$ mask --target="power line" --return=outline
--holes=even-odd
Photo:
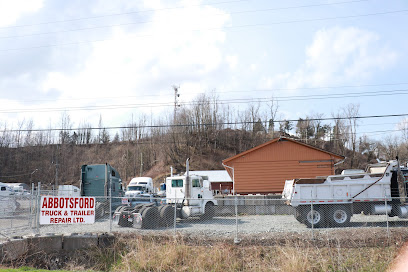
[[[132,22],[116,24],[88,27],[64,30],[45,32],[34,33],[21,35],[5,36],[0,36],[0,39],[4,39],[19,38],[36,36],[45,35],[57,34],[71,32],[100,29],[104,28],[108,28],[121,26],[125,26],[142,24],[153,23],[157,21],[151,20],[149,21],[144,21]],[[235,14],[252,13],[269,11],[288,10],[288,9],[303,8],[315,7],[350,3],[365,2],[370,0],[356,0],[354,1],[350,1],[330,3],[317,4],[297,6],[277,8],[271,8],[251,10],[234,12],[230,12],[229,14]],[[217,15],[224,15],[222,14],[214,14]],[[128,12],[123,14],[129,14]]]
[[[27,172],[29,173],[19,174],[4,176],[0,176],[0,178],[10,178],[17,177],[28,176],[32,174],[34,172]]]
[[[4,129],[3,132],[35,132],[68,131],[76,131],[99,130],[131,129],[159,128],[166,128],[189,127],[199,127],[204,126],[213,127],[231,125],[241,125],[256,124],[260,122],[263,124],[269,122],[269,120],[265,120],[261,121],[252,121],[230,122],[207,123],[195,124],[178,124],[156,125],[123,126],[99,127],[66,128],[59,128],[37,129],[9,129],[11,130]],[[317,118],[311,118],[307,121],[323,121],[344,120],[355,119],[357,120],[364,119],[383,118],[400,117],[408,116],[408,113],[401,114],[375,115],[362,116],[348,117],[339,117]],[[296,122],[300,119],[285,119],[283,120],[272,120],[276,123],[287,122]]]
[[[217,104],[221,105],[228,104],[237,104],[260,103],[273,101],[278,102],[299,101],[329,99],[349,98],[372,97],[398,95],[408,95],[408,89],[403,89],[395,90],[364,92],[341,93],[331,94],[302,95],[294,96],[267,97],[253,98],[221,99],[214,101],[209,101],[209,105]],[[159,103],[141,103],[133,104],[129,103],[125,104],[98,105],[94,106],[77,106],[61,108],[62,107],[52,108],[34,108],[30,109],[26,108],[22,109],[6,109],[0,110],[0,113],[13,113],[36,112],[50,112],[96,110],[117,110],[129,108],[164,107],[173,107],[175,102],[161,102]],[[180,102],[179,105],[190,106],[200,105],[200,102],[194,101],[189,102]]]
[[[157,9],[153,9],[138,11],[132,11],[120,13],[107,14],[103,15],[86,17],[76,18],[64,20],[59,20],[55,21],[32,24],[19,25],[13,26],[4,27],[0,27],[0,29],[14,28],[18,28],[32,26],[48,24],[52,24],[77,21],[84,20],[97,19],[116,16],[135,14],[147,12],[154,12],[167,10],[182,9],[193,7],[198,7],[202,6],[215,5],[243,2],[247,2],[250,0],[237,0],[233,1],[228,1],[212,3],[196,5],[173,7]],[[328,6],[353,3],[366,2],[371,0],[354,0],[350,1],[346,1],[327,3],[304,5],[293,6],[287,7],[273,8],[269,8],[243,11],[231,12],[228,14],[252,13],[256,12],[271,11],[286,10],[293,9],[306,8],[324,6]],[[132,24],[139,24],[149,23],[155,21],[146,21],[144,22],[136,22]],[[41,35],[52,34],[55,32],[51,32],[47,33],[38,33],[33,35]],[[18,36],[0,37],[0,39],[4,38],[23,37],[26,35]],[[100,26],[105,27],[119,26],[117,25],[112,25],[108,26]],[[70,31],[77,31],[75,30],[67,30]],[[76,29],[79,30],[84,30],[82,29]],[[92,27],[88,29],[93,29]]]
[[[408,82],[402,82],[400,83],[391,83],[371,84],[351,85],[329,86],[304,87],[292,88],[283,88],[261,89],[256,89],[248,91],[249,90],[221,91],[219,90],[213,93],[221,95],[228,93],[237,93],[260,92],[264,92],[287,91],[297,91],[301,90],[308,91],[323,89],[342,89],[351,88],[374,87],[389,86],[408,85]],[[169,93],[167,94],[146,94],[135,96],[116,96],[102,97],[98,97],[98,99],[104,100],[111,99],[109,100],[116,99],[140,98],[151,97],[174,97],[174,94]],[[79,98],[73,98],[59,99],[59,101],[74,101],[91,100],[95,101],[95,97],[83,97]],[[24,99],[19,101],[28,103],[29,102],[55,102],[55,99],[30,99],[28,100]],[[188,92],[188,94],[199,95],[204,95],[208,93],[204,92]],[[406,91],[404,90],[387,90],[383,92],[396,91]]]
[[[356,15],[340,16],[321,18],[310,19],[296,20],[284,21],[268,23],[258,24],[251,24],[235,26],[230,26],[211,28],[203,28],[191,29],[179,30],[177,31],[189,32],[212,31],[216,30],[239,29],[254,27],[269,26],[284,24],[312,22],[332,20],[343,19],[348,19],[353,18],[374,16],[391,14],[402,13],[408,12],[408,8],[404,10],[397,10],[393,11],[372,13]],[[34,49],[38,49],[62,46],[77,45],[93,43],[110,41],[115,39],[101,39],[99,40],[93,40],[62,43],[43,45],[34,46],[28,47],[12,48],[0,49],[0,52],[5,52],[23,50]],[[152,37],[156,34],[144,34],[142,35],[134,35],[131,37]]]
[[[191,7],[195,7],[211,5],[216,5],[241,2],[247,2],[251,0],[232,0],[234,1],[229,1],[217,2],[208,4],[204,4],[185,6],[173,7],[157,9],[152,9],[136,11],[132,11],[119,13],[116,13],[101,15],[84,17],[68,19],[62,20],[58,20],[45,22],[29,24],[17,25],[14,26],[0,27],[0,29],[19,28],[32,26],[52,24],[70,22],[76,21],[96,19],[117,16],[135,14],[140,13],[160,11],[176,9],[182,9]],[[352,2],[361,2],[359,1],[349,1]]]

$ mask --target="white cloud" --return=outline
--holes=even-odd
[[[10,25],[14,23],[21,17],[25,14],[35,12],[42,8],[43,0],[12,0],[14,1],[6,0],[0,0],[0,27],[4,27]]]
[[[393,65],[397,58],[397,54],[386,45],[384,43],[377,34],[369,31],[352,27],[344,28],[336,27],[334,28],[321,30],[315,33],[314,38],[311,44],[306,50],[306,60],[298,69],[293,72],[281,74],[265,78],[262,82],[262,87],[270,88],[274,87],[289,88],[309,87],[342,84],[349,82],[359,82],[369,79],[379,72]]]
[[[62,98],[83,97],[95,97],[94,103],[105,104],[112,104],[117,101],[102,101],[97,98],[106,97],[123,97],[120,103],[149,103],[170,102],[174,99],[170,96],[158,97],[152,102],[150,97],[142,97],[146,95],[158,94],[166,88],[171,95],[171,86],[175,84],[183,86],[183,90],[187,90],[186,86],[195,87],[194,92],[204,91],[212,86],[210,82],[203,83],[223,65],[233,67],[237,62],[237,58],[233,56],[224,57],[221,50],[225,35],[221,27],[229,20],[229,16],[217,9],[207,6],[196,7],[190,6],[190,8],[169,10],[165,12],[157,12],[152,16],[150,24],[143,24],[134,31],[118,27],[112,30],[112,37],[105,41],[93,43],[93,51],[85,61],[82,69],[74,74],[69,74],[58,71],[49,72],[43,86],[45,90],[58,90],[62,92]],[[212,28],[217,30],[205,31],[190,31],[199,28]],[[92,100],[74,102],[88,105],[93,103]],[[138,99],[127,99],[128,96],[138,96]],[[105,115],[115,114],[112,110]],[[146,107],[146,111],[151,112]]]
[[[238,63],[238,57],[236,56],[232,56],[228,55],[230,56],[226,56],[226,61],[228,62],[229,66],[231,69],[235,69],[237,67]]]

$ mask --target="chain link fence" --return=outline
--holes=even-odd
[[[0,222],[1,236],[6,237],[16,231],[23,232],[29,231],[33,226],[34,222],[35,210],[35,197],[31,195],[20,195],[0,196]]]
[[[337,199],[335,203],[321,203],[314,200],[310,200],[296,207],[289,206],[278,196],[227,196],[196,200],[156,198],[149,196],[139,196],[131,199],[123,198],[96,197],[95,214],[95,222],[91,224],[40,224],[40,198],[44,192],[38,191],[31,195],[13,195],[1,198],[0,221],[0,237],[7,238],[32,234],[48,234],[85,233],[106,232],[110,233],[121,232],[134,232],[142,234],[176,235],[180,234],[226,238],[231,238],[238,242],[243,239],[256,237],[260,238],[292,236],[296,236],[300,239],[315,239],[323,235],[333,237],[337,235],[348,235],[355,234],[362,238],[362,233],[380,235],[388,238],[394,234],[405,234],[405,230],[408,225],[408,206],[402,205],[400,199],[375,199],[349,204],[347,199],[342,200]]]

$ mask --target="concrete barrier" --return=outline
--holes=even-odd
[[[84,234],[75,234],[59,235],[52,234],[31,236],[25,237],[14,237],[14,238],[0,243],[0,263],[14,261],[22,257],[26,254],[32,254],[40,252],[47,254],[54,253],[62,250],[69,251],[74,251],[80,249],[85,249],[95,247],[107,247],[113,244],[115,240],[115,235],[107,233],[99,234],[88,233]]]
[[[63,249],[63,235],[47,234],[48,235],[39,236],[41,235],[30,236],[26,238],[28,242],[29,252],[34,253],[38,252],[51,253],[56,252]]]
[[[18,259],[22,257],[28,250],[28,240],[21,237],[15,238],[1,244],[1,256],[0,256],[2,261],[13,261]]]
[[[265,196],[263,195],[247,195],[249,196],[245,196],[244,201],[245,199],[245,205],[248,206],[265,206],[266,202],[265,201]]]
[[[64,235],[63,240],[63,249],[66,250],[71,251],[81,249],[85,249],[98,246],[98,236],[95,234],[89,233],[78,235],[80,234],[75,233],[68,235]]]
[[[238,214],[259,215],[275,215],[294,214],[293,207],[286,205],[281,195],[236,195],[238,210]],[[218,203],[218,206],[216,210],[216,215],[221,216],[235,215],[235,196],[231,195],[226,195],[222,196],[215,196]]]

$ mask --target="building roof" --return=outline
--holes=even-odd
[[[193,175],[206,176],[207,176],[209,181],[212,182],[232,182],[232,180],[226,170],[208,170],[206,171],[189,171],[189,174]]]
[[[325,150],[306,144],[287,137],[279,137],[281,138],[276,138],[269,141],[265,143],[248,150],[231,157],[224,160],[223,159],[223,164],[227,164],[229,162],[234,160],[247,154],[258,150],[266,146],[282,140],[290,141],[291,142],[308,147],[309,148],[328,154],[334,157],[339,161],[344,159],[345,157]]]

